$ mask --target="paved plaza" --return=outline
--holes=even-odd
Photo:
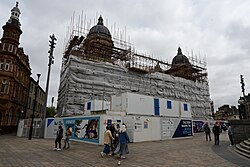
[[[196,134],[193,138],[185,139],[179,139],[159,141],[135,143],[129,143],[130,154],[126,155],[126,159],[121,160],[121,166],[128,167],[200,167],[204,166],[209,167],[235,167],[240,166],[245,167],[250,166],[250,160],[240,156],[234,152],[234,148],[229,146],[227,134],[221,134],[221,141],[219,146],[214,146],[214,141],[205,141],[204,134]],[[72,145],[70,149],[59,151],[53,151],[54,143],[54,139],[42,139],[32,138],[32,140],[28,140],[27,138],[17,137],[14,135],[2,135],[0,138],[0,167],[7,167],[14,166],[18,167],[22,166],[29,167],[70,167],[68,166],[77,167],[109,167],[116,166],[119,159],[117,156],[113,157],[109,156],[101,158],[100,153],[103,147],[101,146],[79,142],[71,142]]]

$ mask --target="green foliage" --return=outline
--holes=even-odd
[[[56,111],[55,107],[46,107],[46,118],[50,117],[54,117],[55,113],[56,115]]]

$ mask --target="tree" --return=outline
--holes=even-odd
[[[50,117],[54,117],[55,113],[56,115],[56,111],[55,107],[46,107],[46,118]]]

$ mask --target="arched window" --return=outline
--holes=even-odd
[[[2,81],[1,89],[1,93],[4,94],[5,93],[6,85],[6,80],[4,78]]]
[[[10,61],[8,59],[5,64],[5,70],[8,71],[9,71]]]
[[[4,69],[4,60],[2,59],[0,59],[0,70]]]
[[[4,42],[3,46],[2,50],[3,48],[3,51],[5,51],[7,50],[7,46]]]
[[[11,44],[9,44],[9,49],[8,50],[9,52],[13,52],[13,45]]]

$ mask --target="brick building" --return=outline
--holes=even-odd
[[[15,7],[11,11],[11,15],[9,19],[3,27],[3,33],[0,44],[0,133],[6,133],[11,132],[16,130],[19,119],[26,117],[27,111],[27,104],[29,103],[30,89],[30,84],[33,79],[31,77],[31,70],[29,62],[29,57],[25,53],[23,48],[19,46],[19,42],[22,31],[20,27],[21,25],[19,19],[21,13],[18,7],[18,1]]]

